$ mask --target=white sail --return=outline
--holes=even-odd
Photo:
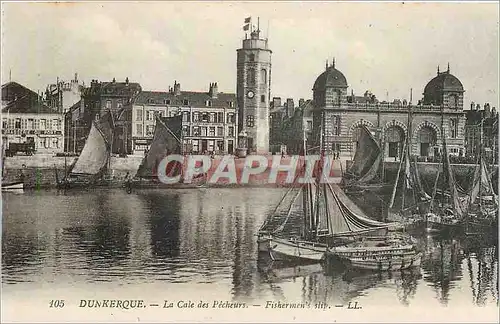
[[[71,172],[74,175],[96,175],[106,167],[110,154],[110,143],[112,142],[113,132],[112,128],[113,128],[111,112],[109,113],[98,122],[93,120],[89,134],[84,147],[75,164]]]

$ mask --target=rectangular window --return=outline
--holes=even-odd
[[[228,113],[227,116],[227,123],[235,123],[235,114],[233,113]]]
[[[228,129],[228,136],[230,137],[234,137],[234,128],[233,126],[229,126]]]
[[[3,129],[7,129],[8,127],[8,123],[7,118],[3,118],[2,121],[2,127]]]
[[[223,135],[223,127],[217,127],[217,136],[222,137]]]
[[[122,108],[123,104],[122,105],[122,101],[123,100],[119,99],[117,101],[117,108]]]
[[[59,143],[58,138],[52,138],[52,148],[58,148],[59,144],[58,145],[58,141]]]
[[[254,121],[254,116],[252,115],[247,115],[246,118],[246,126],[249,127],[253,127],[255,126]]]
[[[230,108],[234,108],[234,102],[230,101],[229,100],[228,104]]]
[[[197,153],[198,151],[199,153],[199,140],[193,140],[192,143],[192,148],[193,152]]]
[[[202,120],[200,121],[205,122],[209,122],[209,114],[207,113],[203,113],[202,116]]]
[[[214,137],[215,135],[215,127],[209,127],[209,136]]]
[[[452,138],[456,138],[458,133],[458,120],[456,119],[450,119],[451,137]]]
[[[217,121],[215,122],[219,123],[223,123],[224,121],[224,113],[222,112],[218,112],[217,115]]]
[[[16,118],[15,120],[15,124],[14,128],[19,129],[21,129],[21,120],[20,118]]]
[[[163,104],[170,105],[171,102],[170,99],[165,99],[164,102],[165,103]]]
[[[146,136],[153,136],[154,132],[154,125],[146,125]]]
[[[265,95],[261,95],[261,103],[265,103]]]
[[[154,118],[154,113],[156,112],[148,110],[147,112],[146,110],[146,120],[149,121],[153,120]]]
[[[44,119],[40,119],[40,128],[41,130],[45,130],[46,128],[46,120]],[[16,119],[16,123],[17,125],[17,121]]]
[[[40,130],[40,121],[39,119],[35,119],[34,122],[34,129],[38,130],[39,128]]]
[[[200,136],[200,127],[198,126],[193,126],[193,136]]]
[[[311,131],[312,129],[312,121],[308,120],[306,125],[306,129],[307,131]]]
[[[205,102],[205,106],[210,107],[212,106],[212,101],[210,100],[206,100]]]
[[[198,122],[199,120],[199,113],[197,112],[193,112],[193,117],[192,115],[193,119],[193,122]]]
[[[201,136],[206,137],[207,135],[207,127],[201,127]]]
[[[209,122],[214,123],[216,122],[216,113],[210,113],[209,118]]]
[[[185,99],[183,101],[183,105],[185,105],[185,106],[189,105],[189,100]]]
[[[21,121],[21,125],[22,129],[27,129],[27,121],[26,119],[22,119]]]
[[[182,121],[185,122],[190,122],[190,112],[185,111],[184,110],[183,115]]]
[[[142,124],[136,124],[136,132],[137,136],[142,137],[143,135],[143,129]]]
[[[111,109],[112,102],[110,101],[112,100],[107,100],[106,103],[106,107],[107,109]]]
[[[183,136],[190,136],[190,134],[189,130],[190,130],[189,126],[184,125],[183,128]]]
[[[47,127],[46,125],[47,129],[48,130],[52,130],[52,120],[48,119],[47,122]]]
[[[142,121],[143,114],[143,110],[141,109],[137,109],[136,112],[136,121]]]

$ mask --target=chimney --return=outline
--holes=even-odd
[[[300,98],[299,101],[298,105],[300,106],[298,107],[302,107],[304,105],[305,101],[303,98]]]
[[[489,103],[485,103],[487,104],[484,104],[484,112],[485,116],[483,117],[487,118],[490,118],[491,116],[490,106]]]
[[[74,81],[77,82],[78,82],[78,73],[75,73],[74,76]]]
[[[180,83],[177,83],[175,80],[174,82],[174,86],[173,91],[175,96],[177,96],[181,94],[181,92]]]
[[[497,111],[496,113],[496,109],[494,106],[491,110],[491,115],[493,118],[496,117]]]
[[[286,103],[288,116],[293,116],[294,112],[294,102],[292,98],[287,98]]]
[[[473,110],[474,110],[475,104],[476,103],[472,102],[471,103],[470,109]]]
[[[476,107],[477,112],[478,111],[481,110],[480,104],[477,104]]]
[[[126,77],[125,82],[128,86],[129,83],[129,79],[130,78]]]
[[[114,84],[116,81],[116,79],[114,77],[112,81]]]
[[[273,97],[273,107],[276,108],[281,107],[281,98],[279,97]]]
[[[209,88],[209,96],[214,99],[217,98],[218,94],[218,87],[217,83],[210,83]]]

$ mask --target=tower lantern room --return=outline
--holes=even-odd
[[[237,96],[239,113],[238,118],[239,131],[247,133],[246,144],[249,152],[264,154],[269,152],[269,101],[271,94],[271,56],[272,52],[268,46],[268,39],[261,36],[259,20],[256,27],[252,25],[251,18],[247,18],[243,29],[247,31],[242,42],[242,47],[237,50]],[[248,37],[248,32],[250,32],[250,37]]]

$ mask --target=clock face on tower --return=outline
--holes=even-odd
[[[251,99],[253,98],[255,94],[254,93],[253,91],[248,91],[247,93],[247,97]]]

